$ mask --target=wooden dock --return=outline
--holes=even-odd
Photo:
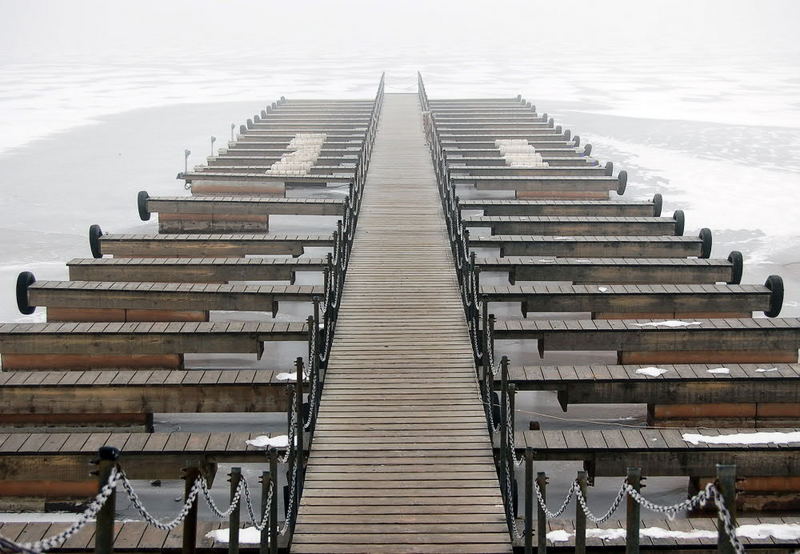
[[[663,197],[628,200],[628,172],[592,157],[592,146],[522,98],[431,100],[419,80],[419,94],[384,94],[382,79],[375,100],[278,100],[252,117],[205,163],[179,173],[191,195],[154,197],[140,191],[136,204],[142,221],[158,217],[158,233],[105,234],[97,224],[89,228],[90,257],[68,261],[69,281],[38,281],[27,271],[17,278],[17,304],[23,315],[46,309],[47,323],[0,323],[0,496],[91,499],[117,462],[131,479],[185,479],[186,520],[175,528],[114,520],[113,506],[62,544],[61,551],[144,551],[222,552],[228,545],[205,533],[262,522],[261,552],[532,552],[535,542],[555,551],[623,550],[637,535],[644,550],[706,552],[731,541],[714,518],[651,519],[626,491],[629,518],[600,524],[614,536],[600,533],[577,505],[574,520],[547,519],[534,490],[534,463],[566,461],[583,462],[569,492],[588,495],[596,477],[618,477],[638,492],[641,476],[685,476],[689,497],[712,485],[732,511],[800,510],[797,433],[800,428],[800,319],[781,317],[783,281],[771,275],[764,284],[741,284],[744,260],[739,252],[713,257],[711,229],[686,237],[684,212],[662,215]],[[197,520],[198,483],[219,481],[218,464],[260,464],[264,502],[260,511],[234,491],[235,469],[230,470],[231,500],[240,502],[226,524]],[[256,431],[153,432],[153,414],[162,413],[285,412],[289,436]],[[267,341],[308,343],[308,355],[267,369],[215,369],[184,367],[184,354],[262,356]],[[646,404],[647,426],[578,419],[563,427],[574,404]],[[565,413],[517,430],[516,391],[552,395]],[[0,543],[35,541],[64,529],[62,523],[0,523]],[[515,365],[501,355],[508,339],[558,360]],[[283,232],[275,216],[316,216],[324,230]],[[800,541],[775,537],[742,541],[759,552],[796,550]],[[275,320],[282,302],[304,302],[310,313],[294,321]],[[520,313],[498,319],[490,313],[495,303],[518,304]],[[297,272],[323,274],[322,284],[296,285]],[[767,426],[772,434],[743,444],[726,436],[755,434]],[[236,321],[237,310],[264,314],[255,321]],[[551,509],[566,491],[547,491]],[[737,523],[794,523],[762,517]],[[548,477],[539,472],[535,485],[544,494]],[[99,481],[87,469],[99,454]],[[257,545],[243,543],[229,551],[254,551]],[[306,247],[322,248],[325,253],[305,256]],[[526,483],[516,482],[523,462]],[[127,500],[125,483],[115,495]]]
[[[416,95],[387,95],[372,158],[339,317],[306,474],[306,481],[292,545],[292,552],[509,552],[511,548],[477,381],[467,327],[460,304],[457,281]]]

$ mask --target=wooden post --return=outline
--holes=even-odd
[[[115,507],[116,491],[113,491],[97,514],[96,519],[95,553],[98,554],[109,554],[113,552]],[[98,454],[98,468],[97,472],[98,480],[98,493],[108,481],[114,467],[116,466],[120,453],[117,448],[104,446],[99,449]]]
[[[296,448],[296,458],[297,470],[295,500],[295,506],[298,505],[302,489],[303,479],[304,447],[304,433],[303,402],[303,361],[301,356],[296,359],[297,379],[297,386],[296,405],[297,415],[295,435],[297,443]],[[309,410],[309,418],[310,416],[310,408]]]
[[[268,504],[271,479],[270,471],[262,471],[260,481],[262,486],[261,497],[261,522],[265,522],[269,519],[266,517],[267,511],[271,508]],[[261,529],[260,536],[259,554],[269,554],[269,549],[270,529],[268,524]],[[277,493],[273,488],[273,496]]]
[[[626,554],[638,554],[640,550],[640,505],[629,495],[627,495],[626,504]],[[627,483],[638,492],[641,488],[641,468],[635,467],[627,467]]]
[[[270,476],[270,485],[273,491],[271,502],[269,507],[270,511],[269,524],[269,534],[270,554],[278,554],[278,494],[277,451],[271,448],[269,452]]]
[[[238,554],[239,550],[240,513],[241,499],[229,515],[229,545],[228,550],[229,554]],[[230,484],[230,503],[234,501],[241,482],[241,468],[237,467],[231,467],[229,480]]]
[[[736,528],[735,499],[736,493],[735,489],[736,483],[736,469],[735,465],[729,465],[717,464],[716,468],[717,474],[717,479],[716,486],[730,514],[732,526]],[[720,516],[718,524],[718,552],[722,554],[734,554],[735,550],[733,545],[725,530],[722,519]]]
[[[576,500],[575,533],[575,554],[585,554],[586,550],[586,515],[581,506],[580,502]],[[587,491],[587,476],[586,471],[578,471],[577,476],[577,481],[580,492],[588,504]]]
[[[547,548],[547,542],[546,538],[547,528],[547,518],[543,506],[538,505],[537,512],[537,554],[546,554]],[[546,497],[547,478],[545,472],[538,472],[537,475],[536,482],[539,488],[543,502],[546,501],[547,495]]]
[[[196,549],[197,524],[199,503],[197,495],[183,523],[182,554],[195,554]],[[188,499],[195,482],[200,476],[199,468],[193,467],[189,468],[184,468],[184,479],[185,483],[184,494],[184,502]]]
[[[507,482],[509,477],[506,466],[506,455],[508,436],[507,405],[507,383],[508,375],[507,368],[508,366],[506,356],[501,359],[501,402],[500,423],[501,441],[498,462],[500,466],[501,486],[501,493],[506,501],[506,506],[509,499],[507,497]]]
[[[508,385],[509,390],[508,403],[508,433],[509,433],[507,457],[507,466],[510,470],[509,478],[510,492],[512,495],[514,510],[512,517],[516,518],[519,504],[518,500],[515,469],[515,454],[512,445],[516,446],[513,442],[515,438],[515,385],[512,383]]]
[[[525,554],[532,554],[533,550],[532,529],[533,503],[534,494],[533,485],[533,451],[531,447],[526,447],[525,454],[525,504],[524,527],[524,544]]]

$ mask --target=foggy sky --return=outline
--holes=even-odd
[[[746,1],[660,0],[478,2],[474,1],[399,1],[229,0],[141,0],[124,2],[104,0],[0,0],[0,62],[50,61],[68,58],[90,62],[193,55],[218,57],[233,56],[264,58],[312,52],[336,59],[362,55],[428,61],[453,52],[481,52],[488,56],[583,56],[588,58],[643,53],[656,60],[675,51],[699,57],[762,55],[765,60],[798,56],[797,24],[800,19],[800,2],[789,0]]]

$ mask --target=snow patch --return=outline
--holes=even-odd
[[[738,527],[736,533],[739,538],[758,539],[774,538],[780,540],[800,540],[800,523],[788,523],[784,524],[761,524],[743,525]],[[713,540],[717,538],[717,532],[709,530],[677,531],[654,526],[641,529],[639,536],[660,539],[708,539]],[[609,540],[624,539],[626,535],[625,529],[619,528],[609,529],[587,529],[586,537]],[[546,538],[552,542],[566,542],[576,534],[565,530],[558,530],[547,533]]]
[[[708,372],[706,373],[717,374],[730,374],[730,369],[726,367],[718,367],[720,368],[716,368],[705,370]]]
[[[645,375],[652,377],[658,377],[669,371],[669,370],[661,368],[655,367],[647,367],[643,368],[636,369],[635,373]]]
[[[758,368],[754,371],[759,373],[776,372],[780,370],[776,367],[772,367],[774,368]]]
[[[598,287],[598,290],[603,293],[607,292],[608,290],[608,288],[606,287]]]
[[[287,448],[289,443],[287,435],[279,435],[271,438],[264,435],[251,439],[245,441],[247,445],[259,448],[265,448],[269,447],[281,449],[282,448]]]
[[[672,327],[670,328],[686,327],[696,325],[701,325],[701,322],[688,322],[677,320],[667,320],[663,321],[657,321],[645,323],[638,323],[633,325],[644,327]]]
[[[254,527],[244,528],[239,530],[239,544],[260,544],[261,540],[261,532]],[[230,528],[224,528],[212,531],[211,531],[205,535],[205,537],[220,543],[228,543],[230,539]]]
[[[788,524],[762,524],[742,525],[737,528],[737,536],[752,539],[763,539],[772,537],[781,540],[796,540],[800,539],[800,523],[792,523]]]
[[[786,432],[767,432],[739,433],[713,436],[709,436],[700,434],[686,433],[682,434],[683,440],[694,445],[701,443],[712,444],[723,444],[728,445],[737,444],[741,445],[756,444],[784,444],[800,442],[800,431]]]
[[[276,375],[276,380],[281,381],[296,381],[296,373],[281,372]],[[304,381],[305,381],[309,380],[304,375]]]

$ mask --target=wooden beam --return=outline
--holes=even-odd
[[[114,258],[84,258],[72,259],[67,263],[70,279],[88,281],[122,281],[126,280],[169,282],[195,282],[218,283],[241,281],[287,281],[294,282],[296,272],[323,272],[327,261],[323,258],[300,257],[296,258],[233,258],[211,257],[185,258],[134,258],[116,257]]]
[[[732,261],[723,259],[681,258],[594,258],[521,257],[512,256],[499,258],[477,258],[476,263],[483,272],[509,272],[509,281],[512,285],[519,281],[563,281],[575,283],[612,284],[676,284],[721,283],[739,284],[741,277],[741,258],[739,265]]]

